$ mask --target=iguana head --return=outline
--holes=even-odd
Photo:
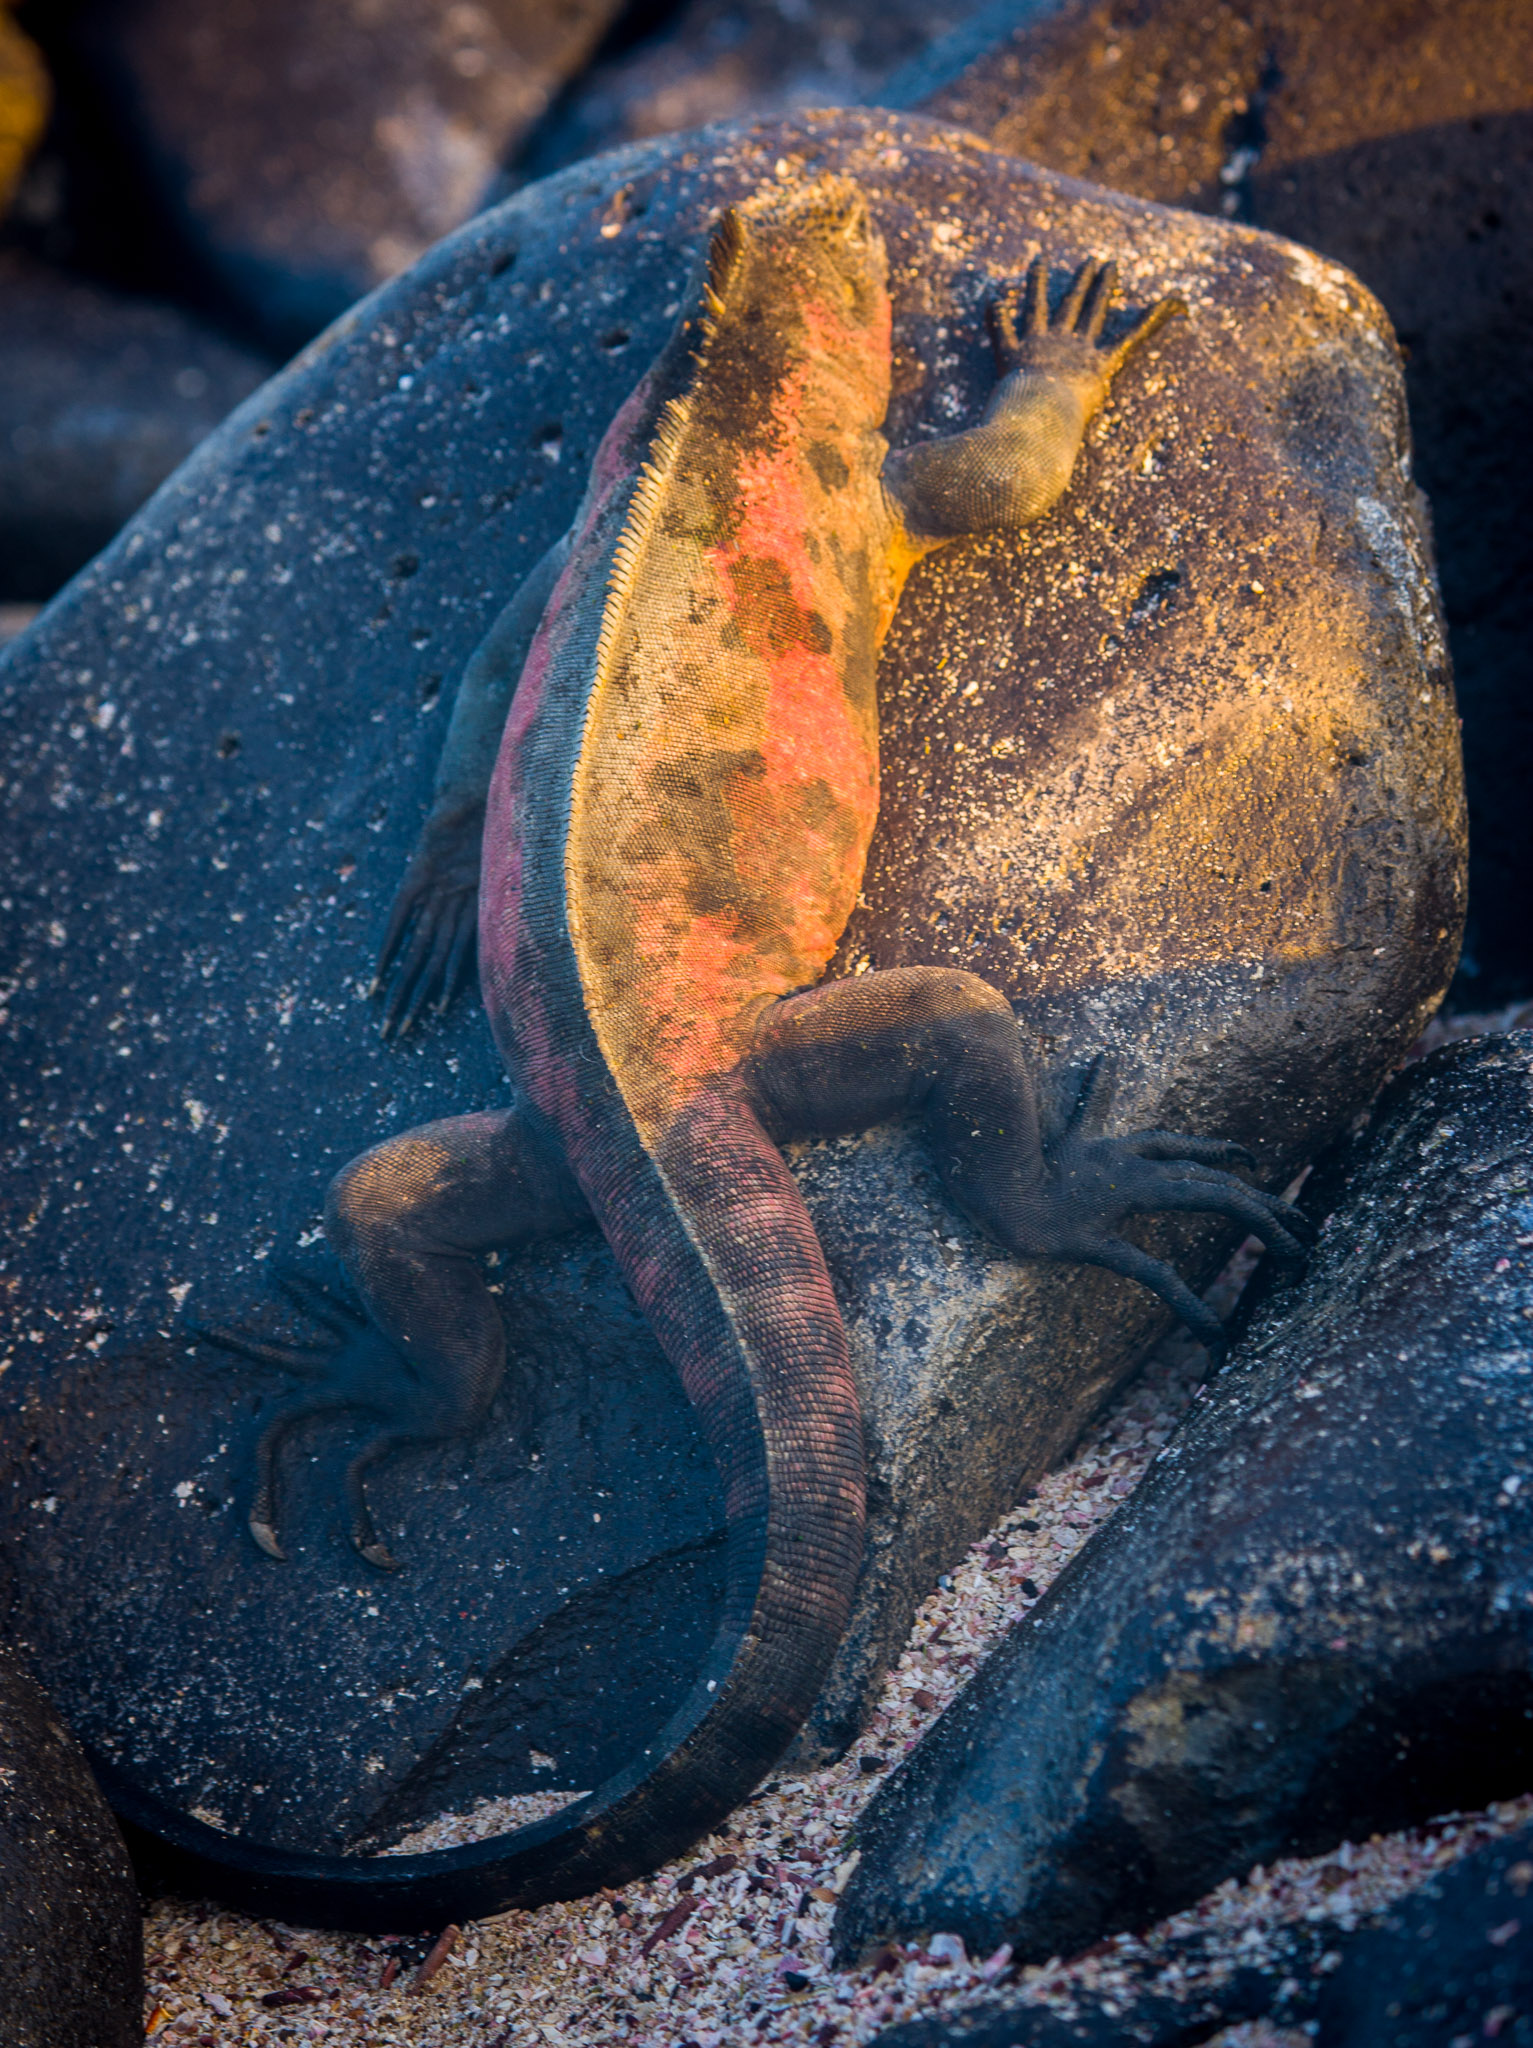
[[[777,332],[796,323],[806,306],[832,311],[853,327],[875,326],[887,319],[887,262],[883,240],[871,223],[864,194],[846,178],[827,175],[801,185],[770,185],[747,201],[724,210],[713,232],[703,297],[714,321],[729,315],[753,325],[765,321]]]
[[[888,405],[888,261],[862,192],[846,178],[827,176],[799,184],[772,184],[717,218],[702,284],[702,349],[720,397],[733,390],[733,425],[726,436],[743,449],[765,425],[762,411],[787,399],[796,414],[793,436],[836,430],[855,432],[877,428]]]
[[[709,287],[720,300],[759,305],[764,316],[775,317],[779,325],[805,302],[838,307],[858,326],[882,317],[888,266],[883,241],[871,223],[864,194],[850,180],[828,174],[805,184],[769,186],[740,205],[726,210],[716,228],[710,255]]]

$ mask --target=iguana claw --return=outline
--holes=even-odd
[[[256,1484],[247,1519],[250,1536],[262,1553],[273,1561],[288,1561],[277,1530],[280,1499],[278,1461],[283,1444],[294,1430],[311,1421],[352,1411],[382,1417],[408,1399],[411,1383],[407,1369],[358,1304],[343,1293],[298,1271],[280,1272],[277,1283],[289,1303],[323,1332],[320,1342],[306,1345],[271,1340],[238,1330],[197,1325],[194,1333],[218,1348],[289,1373],[306,1384],[280,1404],[262,1432],[255,1449]],[[345,1486],[352,1543],[364,1560],[379,1569],[393,1571],[401,1568],[376,1533],[367,1504],[362,1474],[383,1448],[427,1432],[376,1430],[347,1468]]]

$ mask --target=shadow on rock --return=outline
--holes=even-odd
[[[861,1831],[862,1860],[837,1921],[838,1952],[853,1957],[880,1940],[952,1929],[977,1953],[1009,1940],[1023,1961],[1068,1953],[1176,1910],[1248,1866],[1523,1790],[1533,1776],[1533,1270],[1532,1032],[1447,1047],[1392,1086],[1370,1132],[1310,1198],[1326,1222],[1309,1275],[1260,1304],[1247,1338],[1127,1506],[1090,1542],[873,1803]]]

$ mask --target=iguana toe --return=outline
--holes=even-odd
[[[249,1531],[257,1546],[269,1557],[277,1561],[287,1561],[287,1556],[280,1543],[274,1527],[270,1522],[251,1516],[248,1522]]]

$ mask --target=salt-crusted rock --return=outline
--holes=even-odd
[[[1121,379],[1062,506],[1034,531],[949,550],[913,578],[883,664],[884,807],[863,895],[836,969],[951,961],[1005,988],[1061,1099],[1099,1051],[1118,1060],[1114,1121],[1236,1136],[1278,1184],[1365,1104],[1448,980],[1461,921],[1463,850],[1455,716],[1388,326],[1344,271],[1250,231],[1142,206],[1036,171],[923,121],[849,112],[683,138],[583,165],[468,225],[249,401],[5,658],[0,888],[12,902],[4,1070],[13,1123],[3,1174],[18,1220],[1,1250],[17,1336],[0,1390],[18,1419],[0,1517],[16,1629],[128,1811],[217,1863],[228,1832],[326,1850],[496,1796],[585,1788],[645,1743],[694,1669],[719,1588],[714,1481],[683,1400],[594,1236],[554,1244],[502,1270],[513,1361],[530,1383],[534,1430],[402,1456],[378,1474],[374,1501],[404,1572],[372,1576],[349,1548],[336,1494],[351,1429],[320,1425],[289,1483],[290,1566],[259,1556],[245,1532],[253,1441],[285,1383],[198,1342],[196,1323],[282,1324],[278,1268],[330,1271],[317,1224],[326,1179],[364,1145],[429,1117],[502,1101],[505,1086],[476,1005],[400,1047],[381,1043],[365,994],[377,943],[425,803],[454,677],[518,579],[571,517],[599,434],[668,331],[692,260],[721,204],[774,178],[837,167],[860,181],[891,247],[897,442],[974,417],[991,382],[984,302],[1041,245],[1058,267],[1115,252],[1131,306],[1174,287],[1191,307]],[[1074,1440],[1167,1319],[1141,1289],[1100,1272],[1013,1265],[950,1211],[914,1138],[888,1130],[795,1153],[847,1317],[866,1418],[873,1501],[867,1563],[854,1621],[807,1740],[822,1751],[848,1738],[931,1581]],[[1161,1219],[1144,1230],[1197,1280],[1229,1249],[1219,1228]]]
[[[861,1860],[837,1919],[842,1954],[927,1930],[958,1931],[976,1953],[1008,1940],[1023,1961],[1066,1953],[1176,1910],[1249,1867],[1525,1791],[1533,1766],[1533,1031],[1450,1046],[1413,1069],[1384,1096],[1373,1128],[1307,1198],[1325,1226],[1304,1282],[1272,1289],[1232,1362],[1168,1443],[1142,1487],[1084,1547],[876,1798],[860,1829]]]
[[[1533,11],[1521,0],[1414,0],[1408,8],[1361,0],[1152,0],[1129,9],[1104,0],[998,0],[890,82],[882,98],[967,127],[1014,154],[1142,197],[1240,218],[1313,247],[1352,269],[1380,298],[1402,338],[1419,478],[1430,499],[1464,729],[1472,846],[1470,923],[1455,1006],[1483,1010],[1533,990],[1533,940],[1526,911],[1527,876],[1533,868],[1533,818],[1524,796],[1533,778],[1533,718],[1525,685],[1533,630],[1533,368],[1525,311],[1533,294]]]
[[[137,2048],[143,2039],[143,1969],[139,1895],[121,1837],[80,1750],[14,1654],[0,1644],[0,2030],[8,2048]]]

